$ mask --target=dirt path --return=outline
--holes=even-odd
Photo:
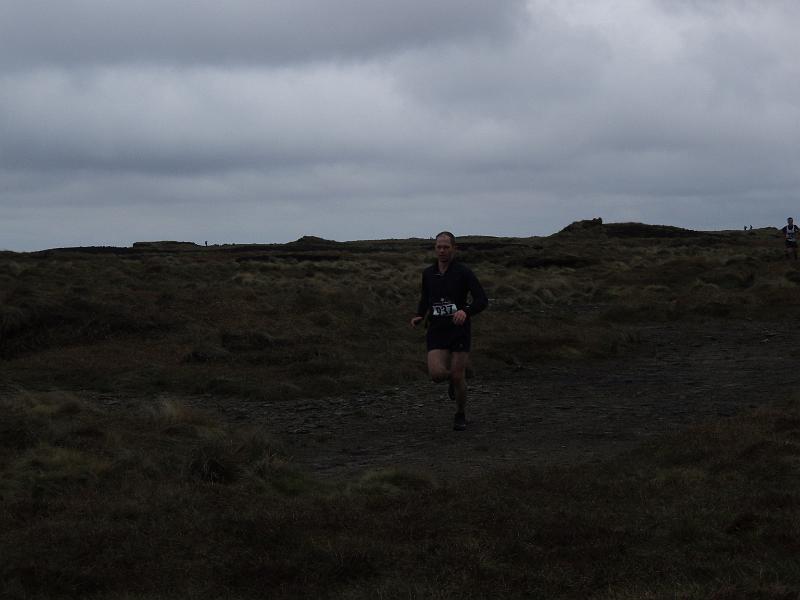
[[[446,397],[446,387],[419,380],[401,386],[348,396],[323,398],[285,405],[213,403],[230,419],[258,422],[282,440],[296,462],[322,475],[355,474],[373,468],[404,466],[426,469],[440,476],[483,472],[503,465],[571,463],[599,460],[635,446],[647,437],[708,420],[721,418],[775,399],[778,387],[800,382],[789,353],[791,335],[779,323],[749,322],[658,324],[642,330],[637,353],[605,360],[562,361],[505,374],[502,378],[488,379],[478,376],[470,382],[469,426],[466,432],[452,432],[453,405]]]

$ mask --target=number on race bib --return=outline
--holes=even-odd
[[[441,304],[434,304],[432,307],[432,316],[437,317],[449,316],[455,314],[458,310],[455,304],[451,303]]]

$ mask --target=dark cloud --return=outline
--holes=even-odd
[[[382,0],[284,0],[264,2],[257,0],[143,0],[136,2],[111,2],[104,0],[66,0],[55,2],[44,0],[8,0],[0,10],[0,60],[5,67],[137,63],[203,64],[262,64],[269,65],[337,59],[361,60],[370,56],[464,39],[504,37],[525,14],[522,0],[439,0],[435,2]]]

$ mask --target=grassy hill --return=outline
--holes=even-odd
[[[602,464],[542,467],[519,463],[483,476],[446,478],[407,468],[367,471],[349,479],[322,479],[298,467],[261,422],[237,423],[159,396],[211,396],[235,403],[279,400],[288,411],[299,400],[365,391],[425,378],[422,333],[407,326],[417,300],[421,268],[433,259],[430,239],[337,242],[307,236],[289,244],[203,247],[172,243],[148,243],[129,248],[70,248],[0,255],[0,594],[9,598],[457,598],[516,597],[565,598],[800,598],[800,569],[796,560],[800,535],[800,404],[794,391],[765,390],[761,407],[717,423],[704,423],[657,439]],[[536,365],[626,357],[641,351],[640,330],[654,322],[695,323],[714,318],[731,324],[758,319],[791,326],[800,310],[800,267],[784,259],[781,244],[772,231],[694,232],[672,227],[578,222],[547,238],[468,237],[460,240],[460,257],[480,276],[491,300],[491,309],[476,319],[474,364],[488,381]]]

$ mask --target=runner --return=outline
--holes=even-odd
[[[456,240],[452,233],[446,231],[437,234],[435,244],[436,263],[423,270],[421,295],[416,314],[411,320],[411,325],[415,327],[426,318],[428,322],[427,341],[427,361],[430,377],[437,383],[449,380],[448,394],[456,404],[456,413],[454,419],[454,429],[462,432],[466,427],[465,409],[467,398],[467,392],[465,376],[471,344],[471,319],[488,306],[488,299],[476,276],[468,267],[454,260],[456,249]]]
[[[788,224],[780,229],[785,238],[785,256],[788,260],[791,249],[791,251],[795,260],[798,260],[798,247],[797,240],[798,232],[800,232],[800,228],[792,222],[794,218],[790,217],[786,219]]]

